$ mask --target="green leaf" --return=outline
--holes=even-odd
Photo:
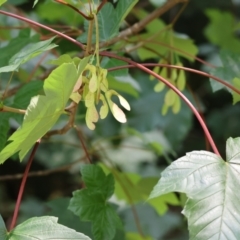
[[[20,51],[13,55],[6,66],[0,68],[0,72],[7,72],[14,71],[18,70],[19,66],[24,63],[28,61],[32,58],[33,58],[42,53],[56,47],[57,45],[50,43],[52,42],[54,38],[50,38],[52,39],[48,39],[48,40],[35,43],[30,43],[23,47]]]
[[[118,27],[120,24],[126,17],[136,4],[139,1],[137,0],[121,0],[120,2],[119,0],[116,8],[118,23]]]
[[[112,195],[114,191],[114,179],[112,175],[113,174],[110,174],[106,176],[101,168],[97,165],[85,165],[81,167],[81,171],[83,180],[86,185],[86,186],[89,191],[93,191],[94,193],[98,193],[102,194],[105,199],[107,199],[112,196]]]
[[[178,55],[183,57],[191,61],[194,61],[194,58],[198,52],[198,48],[194,43],[192,39],[185,35],[176,33],[171,29],[167,28],[165,23],[159,19],[156,19],[146,26],[147,32],[139,35],[136,37],[132,37],[131,40],[137,42],[141,41],[143,43],[143,47],[138,48],[137,52],[141,60],[145,61],[144,60],[152,58],[159,58],[159,56],[166,56],[169,52],[173,52]],[[139,10],[134,11],[135,15],[140,19],[147,16],[148,14],[146,11],[137,9]]]
[[[225,12],[214,9],[209,9],[207,10],[206,11],[206,15],[210,18],[210,22],[208,26],[206,27],[205,32],[206,37],[213,43],[219,46],[224,49],[232,51],[238,53],[240,53],[240,41],[236,36],[234,32],[234,28],[235,18],[230,12]]]
[[[28,106],[32,97],[35,96],[40,93],[40,92],[43,88],[43,81],[32,81],[26,84],[18,90],[14,98],[14,101],[12,105],[10,106],[12,107],[20,109],[26,109]],[[23,116],[19,114],[11,114],[12,117],[20,123],[22,123]]]
[[[155,38],[152,39],[152,41],[147,41],[143,46],[143,48],[139,48],[137,52],[141,60],[145,60],[151,58],[159,58],[159,56],[166,56],[169,51],[174,53],[191,61],[194,61],[194,57],[198,54],[198,49],[196,45],[194,44],[193,40],[189,38],[185,35],[178,34],[173,32],[169,30],[167,30],[162,33],[161,31],[159,34],[155,34]],[[148,33],[144,33],[140,35],[140,38],[144,40],[142,41],[147,40],[147,39],[152,37],[152,33]]]
[[[74,229],[79,232],[81,232],[86,235],[90,237],[92,236],[91,229],[91,224],[89,223],[84,222],[80,221],[79,217],[78,217],[71,212],[68,208],[70,200],[70,198],[58,198],[53,200],[52,200],[46,204],[48,209],[50,208],[51,209],[49,213],[48,211],[48,215],[57,217],[58,219],[59,224],[61,224],[67,227]]]
[[[116,9],[114,9],[113,5],[110,3],[106,3],[97,15],[99,28],[99,41],[107,41],[117,35],[120,25],[120,24],[124,19],[129,12],[134,6],[137,2],[137,0],[120,0],[122,1],[118,1]],[[87,31],[89,27],[89,21],[85,20],[84,25],[85,34],[82,34],[79,38],[79,40],[83,42],[87,42]],[[96,41],[96,37],[94,36],[93,35],[93,39],[94,43]],[[95,28],[94,31],[95,33]]]
[[[37,13],[41,19],[47,20],[52,23],[59,21],[60,18],[62,23],[72,27],[76,27],[83,22],[83,18],[79,16],[79,14],[71,9],[72,8],[64,7],[62,6],[64,5],[51,1],[42,1],[42,3],[37,6]],[[53,8],[54,10],[54,11],[52,10]]]
[[[223,161],[220,157],[210,152],[204,151],[194,151],[179,159],[172,163],[166,170],[162,172],[162,176],[149,197],[152,198],[174,191],[186,193],[188,198],[183,213],[188,219],[188,223],[190,234],[190,240],[215,239],[240,239],[240,213],[237,206],[240,204],[240,192],[235,190],[240,186],[239,174],[240,170],[240,138],[228,138],[226,149],[227,161]]]
[[[1,215],[0,216],[0,239],[3,240],[7,240],[7,230],[4,222]]]
[[[96,240],[109,240],[113,239],[116,233],[116,228],[121,228],[121,220],[113,209],[109,204],[106,204],[106,205],[102,207],[95,219],[92,229],[93,229],[93,234]]]
[[[9,118],[11,114],[7,113],[0,112],[0,151],[5,147],[7,140],[7,135],[10,127],[9,126]]]
[[[239,54],[235,52],[231,52],[226,50],[221,50],[220,53],[220,57],[222,64],[222,66],[218,67],[215,69],[211,71],[211,74],[224,80],[231,84],[233,84],[233,79],[240,76],[240,56]],[[212,79],[211,80],[211,85],[212,89],[214,92],[224,88],[226,86]]]
[[[9,64],[10,59],[17,53],[22,50],[25,46],[29,44],[34,43],[37,41],[38,41],[39,37],[40,36],[36,35],[31,36],[31,30],[28,28],[27,28],[20,31],[18,36],[12,39],[11,40],[8,44],[8,45],[1,48],[0,49],[1,53],[0,58],[0,66],[8,66]]]
[[[112,174],[106,176],[103,171],[99,166],[93,165],[86,165],[81,168],[82,176],[87,188],[73,192],[73,196],[70,202],[69,208],[74,214],[79,216],[81,220],[86,221],[92,221],[92,230],[95,240],[110,240],[114,238],[116,232],[116,228],[121,228],[121,222],[117,214],[113,209],[109,203],[107,203],[108,198],[113,194],[114,188],[114,180]]]
[[[6,0],[0,0],[0,7],[2,5],[6,2],[8,1]]]
[[[63,64],[54,70],[45,81],[43,89],[44,89],[45,95],[40,95],[33,98],[32,99],[29,106],[28,106],[22,126],[9,138],[10,143],[4,148],[0,154],[0,163],[2,163],[12,155],[17,152],[19,152],[19,157],[21,161],[36,141],[42,137],[46,132],[50,130],[64,111],[65,106],[72,92],[74,86],[78,78],[78,76],[84,69],[87,63],[83,59],[84,64],[82,64],[79,70],[79,73],[77,73],[77,69],[73,63],[69,63]]]
[[[41,240],[60,239],[65,240],[63,239],[70,240],[90,240],[90,238],[85,235],[81,233],[79,233],[72,229],[66,227],[57,223],[58,218],[53,217],[46,216],[42,217],[37,217],[31,218],[19,225],[15,228],[9,233],[8,232],[8,236],[7,240],[27,240],[36,239]]]
[[[129,75],[124,76],[114,77],[112,75],[108,75],[107,80],[108,78],[109,88],[112,89],[126,93],[138,99],[139,95],[140,88],[137,82]]]

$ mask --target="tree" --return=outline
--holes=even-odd
[[[238,135],[239,125],[237,120],[240,89],[239,78],[239,37],[235,34],[239,29],[239,23],[235,22],[236,14],[229,11],[220,12],[221,2],[217,7],[206,1],[198,2],[200,8],[207,10],[198,12],[201,18],[208,17],[208,23],[195,32],[197,43],[201,38],[197,34],[205,35],[206,45],[197,45],[188,35],[179,34],[178,29],[184,28],[184,17],[193,22],[197,15],[189,17],[189,12],[196,10],[187,0],[154,1],[120,0],[112,2],[91,0],[87,1],[62,0],[44,1],[34,0],[34,8],[29,11],[27,1],[8,1],[2,0],[0,14],[2,22],[0,67],[1,79],[0,125],[0,170],[5,171],[5,166],[14,169],[20,160],[22,166],[26,165],[24,173],[0,176],[1,181],[22,178],[14,209],[2,208],[10,196],[2,194],[0,210],[0,237],[5,240],[22,239],[94,239],[98,240],[125,239],[129,240],[146,239],[188,239],[183,219],[174,210],[183,208],[182,212],[187,219],[189,239],[240,239],[239,225],[238,194],[235,190],[238,186],[240,141]],[[26,180],[31,181],[33,176],[41,180],[29,189],[35,189],[35,198],[27,198]],[[59,194],[47,186],[56,183],[62,185]],[[226,161],[218,146],[226,141]],[[192,83],[193,74],[204,81]],[[210,59],[219,55],[221,64]],[[4,194],[6,185],[2,182],[0,189]],[[160,221],[169,227],[159,229]],[[216,104],[224,106],[220,114]],[[195,134],[202,140],[192,141]],[[231,10],[231,2],[223,6]],[[208,86],[208,81],[202,77],[210,79],[211,91]],[[40,193],[42,189],[45,196],[41,200]],[[206,123],[211,127],[211,135]],[[161,169],[155,162],[161,163]],[[236,106],[230,106],[231,101]]]

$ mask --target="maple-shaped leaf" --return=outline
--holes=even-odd
[[[240,180],[239,176],[240,170],[240,138],[229,138],[227,142],[226,153],[226,162],[218,156],[210,152],[204,151],[194,151],[189,153],[172,163],[166,170],[162,172],[162,176],[149,197],[152,198],[174,191],[187,193],[188,199],[184,208],[183,213],[188,218],[188,226],[190,234],[190,240],[236,240],[240,239],[240,213],[239,209],[240,201],[240,193],[238,190],[240,186]]]
[[[2,236],[6,238],[1,238],[1,240],[32,240],[36,239],[41,240],[55,240],[59,239],[64,240],[91,240],[90,238],[85,235],[67,227],[63,225],[57,223],[58,218],[49,216],[44,216],[42,217],[37,217],[31,218],[22,223],[14,228],[13,230],[9,232],[5,231],[4,235],[0,235],[0,238]],[[1,234],[1,228],[0,229],[0,234]],[[0,217],[0,221],[1,221],[1,215]],[[1,227],[1,223],[0,222],[0,227]]]
[[[88,61],[82,61],[78,70],[77,69],[74,63],[65,63],[60,66],[54,70],[44,82],[43,88],[46,95],[39,95],[32,98],[26,112],[22,126],[7,140],[11,142],[0,152],[0,163],[2,163],[15,153],[19,152],[19,157],[21,161],[27,153],[37,140],[46,134],[52,127],[56,122],[60,116],[64,111],[65,106],[71,94],[75,84],[79,76],[84,69]]]
[[[86,165],[81,168],[82,177],[87,188],[73,192],[73,196],[70,202],[69,209],[75,214],[80,217],[81,220],[86,221],[92,221],[92,230],[95,240],[110,240],[114,238],[116,232],[116,228],[121,228],[121,222],[117,214],[110,204],[107,201],[114,191],[114,179],[112,173],[106,176],[103,171],[99,166],[95,165]]]

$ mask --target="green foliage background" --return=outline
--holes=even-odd
[[[72,130],[63,136],[59,135],[43,140],[37,153],[31,171],[40,176],[29,177],[19,217],[19,224],[31,217],[48,215],[58,217],[58,223],[99,240],[108,238],[134,240],[142,239],[138,224],[144,233],[145,239],[174,240],[189,239],[187,224],[181,214],[181,210],[186,200],[185,193],[169,193],[147,201],[149,195],[159,178],[161,171],[173,161],[183,156],[187,152],[206,149],[205,139],[201,128],[186,105],[178,101],[167,88],[162,88],[155,79],[150,80],[149,76],[135,69],[108,72],[109,88],[114,89],[126,98],[130,104],[132,110],[126,114],[128,120],[127,124],[120,124],[110,115],[105,119],[98,122],[94,131],[87,129],[85,123],[85,106],[81,102],[76,117],[77,123],[80,127],[94,163],[99,165],[96,169],[81,168],[82,179],[79,171],[84,159],[84,152],[81,147],[76,133]],[[162,61],[158,56],[173,54],[174,62],[189,67],[210,72],[240,89],[239,60],[240,42],[239,35],[240,23],[236,20],[240,13],[240,1],[225,1],[191,0],[174,26],[174,31],[169,30],[162,34],[156,35],[154,40],[161,40],[165,45],[161,46],[150,43],[128,55],[138,61],[145,63]],[[10,71],[18,69],[12,78],[10,89],[21,85],[16,94],[4,101],[6,105],[22,109],[26,109],[32,97],[45,92],[44,99],[49,97],[41,77],[54,65],[47,64],[61,54],[79,55],[79,48],[64,40],[54,39],[58,47],[49,53],[45,59],[39,63],[39,67],[29,84],[29,76],[43,55],[36,56],[57,46],[50,41],[42,41],[42,46],[37,45],[41,35],[31,32],[27,26],[17,20],[0,15],[0,27],[8,26],[0,30],[0,93],[4,92],[11,77]],[[221,154],[225,157],[225,143],[228,137],[239,137],[240,132],[239,117],[239,95],[233,94],[211,80],[191,73],[185,73],[186,81],[184,93],[202,112]],[[33,10],[31,1],[23,0],[13,1],[9,0],[10,4],[23,11],[25,15],[47,25],[69,26],[78,33],[78,41],[86,41],[86,33],[80,34],[79,29],[87,30],[87,23],[69,8],[49,1],[39,1]],[[23,172],[25,161],[19,165],[17,154],[0,166],[0,212],[4,220],[8,221],[13,211],[19,185],[19,179],[6,180],[2,177]],[[0,113],[0,151],[5,147],[8,136],[22,124],[24,118],[16,113]],[[161,17],[148,25],[146,29],[137,36],[129,38],[130,43],[149,38],[158,29],[165,28],[181,8],[176,6]],[[109,3],[103,9],[102,14],[108,13],[111,20],[106,27],[104,21],[100,22],[100,27],[107,32],[101,31],[100,40],[106,41],[117,35],[118,31],[114,25],[117,21],[122,21],[112,11],[113,6]],[[141,0],[138,10],[134,10],[126,20],[132,25],[137,19],[141,19],[156,8],[155,1],[146,2]],[[56,114],[48,129],[56,122],[55,128],[61,128],[66,120],[66,116],[60,114],[65,105],[57,102],[49,111]],[[126,64],[118,60],[103,57],[100,67],[109,68]],[[58,68],[71,65],[72,69],[65,69],[65,75],[77,79],[77,70],[73,63],[66,63]],[[214,70],[192,59],[195,54],[217,66]],[[132,5],[132,1],[125,1],[118,5],[118,12],[123,14],[126,10],[124,4]],[[28,57],[14,54],[24,48],[23,53],[32,48],[32,53]],[[172,72],[169,79],[179,86],[177,72]],[[73,84],[63,77],[64,84],[70,84],[64,104],[70,94]],[[172,54],[166,44],[184,51],[189,54],[177,51]],[[98,193],[94,192],[96,201],[91,202],[91,189],[101,189]],[[95,186],[88,185],[87,175],[99,184]],[[5,153],[8,149],[0,153],[1,164],[8,157]],[[74,205],[75,199],[87,208],[77,209]],[[123,43],[114,44],[113,51],[123,48]],[[109,216],[114,217],[111,227],[106,224]],[[12,29],[13,26],[24,26],[24,30]],[[79,190],[82,186],[84,180],[87,189]],[[22,149],[17,143],[15,153]],[[102,215],[95,216],[93,212],[101,212]],[[173,110],[179,108],[179,112],[175,115]],[[38,136],[34,136],[30,148]],[[49,170],[47,175],[40,175]],[[160,72],[156,67],[153,71]],[[48,35],[43,30],[42,35]],[[89,212],[83,212],[89,207]],[[54,225],[56,219],[51,219]],[[156,50],[150,51],[151,46]],[[14,145],[15,141],[7,146]],[[188,215],[187,208],[184,214]],[[187,35],[182,37],[179,33]],[[102,221],[103,226],[98,225]]]

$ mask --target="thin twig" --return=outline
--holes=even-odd
[[[75,44],[80,47],[80,48],[84,50],[85,49],[85,45],[74,39],[65,34],[62,33],[52,28],[46,26],[37,22],[24,17],[20,16],[16,14],[15,14],[0,10],[0,14],[6,15],[20,20],[28,23],[42,28],[54,33],[59,36],[66,39],[67,40]]]
[[[85,19],[90,20],[94,19],[93,18],[93,17],[85,15],[85,14],[70,4],[66,2],[65,2],[62,0],[53,0],[56,2],[64,5],[72,9],[78,13],[78,14],[82,15]]]
[[[38,140],[35,144],[35,145],[30,156],[24,173],[22,181],[20,187],[17,199],[12,220],[10,227],[10,231],[14,228],[17,220],[18,215],[21,202],[25,186],[29,171],[34,157],[41,140]]]
[[[93,163],[92,162],[86,146],[84,141],[82,133],[80,129],[81,128],[79,128],[75,125],[74,127],[76,131],[82,146],[82,148],[85,153],[86,159],[87,159],[89,164]]]
[[[100,53],[100,55],[109,57],[121,60],[130,64],[147,73],[151,75],[157,79],[162,82],[176,93],[188,106],[192,111],[198,120],[213,150],[215,154],[221,157],[221,156],[211,135],[205,123],[201,117],[197,110],[189,100],[181,91],[168,81],[164,78],[146,67],[142,64],[136,62],[125,57],[122,57],[106,51],[104,51]]]
[[[168,0],[164,5],[159,8],[158,8],[148,15],[147,16],[147,17],[141,20],[125,30],[124,30],[114,38],[106,42],[104,42],[100,44],[100,48],[106,47],[115,43],[119,41],[137,33],[144,29],[146,25],[150,23],[150,22],[164,14],[166,12],[174,6],[179,3],[184,3],[189,1],[187,0]]]
[[[202,71],[194,69],[181,66],[164,64],[152,63],[142,63],[141,65],[145,66],[146,67],[153,67],[157,66],[160,67],[172,68],[186,71],[194,73],[200,75],[210,78],[211,78],[224,85],[233,91],[239,94],[240,94],[240,90],[236,88],[224,80]],[[120,66],[114,67],[108,69],[109,73],[111,71],[113,71],[126,68],[134,68],[137,66],[129,65],[124,65]]]

